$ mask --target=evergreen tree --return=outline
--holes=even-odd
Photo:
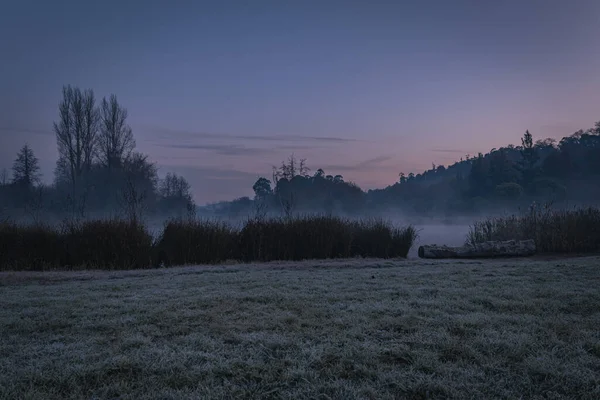
[[[535,178],[535,172],[536,163],[540,159],[533,141],[532,135],[527,130],[522,139],[521,138],[522,146],[520,151],[521,159],[519,163],[518,168],[522,175],[523,186],[526,188],[530,186]]]
[[[27,143],[25,144],[18,153],[13,165],[13,183],[19,185],[29,187],[39,182],[41,176],[40,171],[39,163],[32,150]]]

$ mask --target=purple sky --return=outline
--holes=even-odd
[[[191,182],[198,204],[252,194],[251,186],[259,175],[270,177],[270,168],[293,152],[300,158],[307,158],[310,167],[346,177],[366,189],[394,183],[400,171],[417,173],[435,164],[448,164],[464,156],[518,141],[527,128],[537,138],[565,136],[580,128],[591,127],[600,115],[600,0],[531,0],[315,1],[144,1],[6,0],[0,16],[0,168],[10,168],[18,148],[28,141],[40,159],[46,181],[51,181],[57,151],[51,123],[57,119],[62,84],[93,88],[98,98],[114,93],[127,109],[139,149],[159,164],[161,174],[171,171],[182,173]]]

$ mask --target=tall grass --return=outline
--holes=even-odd
[[[400,228],[385,220],[375,218],[366,220],[354,221],[351,224],[352,239],[351,248],[351,256],[357,256],[383,258],[406,257],[409,251],[417,237],[417,230],[412,226]]]
[[[5,221],[0,223],[0,270],[43,270],[56,268],[61,265],[64,259],[63,238],[59,231],[49,226],[43,225],[22,226],[10,221]]]
[[[98,220],[72,224],[63,226],[62,235],[65,248],[65,258],[61,267],[80,268],[125,269],[137,269],[148,268],[151,264],[151,259],[153,247],[153,238],[143,224],[121,220]]]
[[[538,251],[552,253],[575,253],[596,252],[600,251],[600,209],[592,207],[586,208],[578,208],[570,210],[553,210],[550,205],[540,206],[534,203],[525,214],[491,218],[476,222],[471,226],[467,238],[467,243],[473,244],[491,240],[534,239]]]
[[[54,227],[46,225],[20,225],[10,222],[0,223],[0,270],[38,270],[61,269],[129,269],[148,268],[152,251],[152,238],[143,225],[117,220],[99,220],[64,224]]]
[[[230,225],[225,222],[206,220],[192,220],[177,219],[167,222],[162,233],[155,244],[155,264],[167,266],[194,264],[212,264],[221,262],[231,259],[237,258],[237,231]]]
[[[160,260],[165,266],[191,264],[216,263],[232,259],[248,262],[258,261],[320,259],[344,258],[360,256],[385,258],[398,257],[406,257],[416,237],[416,232],[413,227],[399,228],[382,220],[356,221],[331,216],[308,216],[295,218],[250,219],[238,230],[223,222],[200,221],[173,221],[167,224],[157,246]]]
[[[256,219],[248,221],[241,230],[239,242],[241,259],[247,261],[294,260],[309,259],[323,259],[348,257],[352,255],[351,249],[352,235],[351,224],[339,218],[331,217],[312,216],[314,217],[282,218],[264,220]]]
[[[102,220],[68,224],[59,227],[41,226],[23,226],[10,223],[0,223],[0,270],[83,269],[87,268],[128,269],[196,264],[216,264],[231,260],[250,262],[261,261],[347,258],[356,256],[383,258],[406,257],[417,235],[412,225],[402,229],[382,220],[367,220],[359,221],[327,216],[311,216],[295,218],[250,219],[240,228],[218,221],[187,219],[172,220],[167,223],[159,237],[155,241],[144,226],[133,222],[114,220]]]

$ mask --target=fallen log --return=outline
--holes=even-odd
[[[421,258],[433,259],[456,258],[485,258],[508,257],[515,257],[530,256],[535,254],[536,248],[534,240],[524,240],[520,241],[514,240],[508,241],[492,241],[484,242],[473,245],[469,244],[463,246],[455,247],[432,245],[424,245],[419,247],[417,255]]]

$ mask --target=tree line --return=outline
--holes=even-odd
[[[140,219],[145,214],[179,214],[193,211],[195,207],[190,190],[190,185],[183,177],[170,173],[163,179],[159,179],[156,165],[149,160],[147,155],[136,151],[136,142],[131,128],[127,122],[128,112],[118,101],[117,97],[113,94],[97,103],[93,90],[84,90],[69,85],[63,87],[61,100],[58,109],[58,118],[53,124],[59,157],[56,163],[53,182],[49,185],[42,184],[39,162],[29,144],[25,143],[16,156],[12,169],[12,177],[6,169],[0,176],[0,206],[7,215],[40,218],[45,215],[53,214],[58,216],[71,215],[82,218],[89,214],[110,215],[123,214],[129,218]]]
[[[346,214],[378,212],[392,210],[423,215],[447,215],[463,213],[467,214],[497,209],[512,210],[528,206],[534,201],[543,202],[550,201],[560,205],[596,203],[600,195],[600,122],[596,122],[593,128],[578,131],[558,141],[551,139],[535,140],[530,132],[526,131],[519,146],[511,145],[473,156],[468,154],[453,164],[446,166],[433,164],[431,169],[418,174],[400,172],[398,181],[386,188],[364,191],[354,183],[345,181],[341,175],[326,174],[321,168],[311,175],[305,159],[298,159],[293,155],[279,166],[274,166],[271,178],[261,177],[253,184],[254,198],[243,197],[230,202],[222,202],[211,206],[215,213],[241,216],[254,212],[272,212],[288,214],[305,211]]]
[[[254,197],[243,197],[210,205],[207,209],[216,214],[240,217],[273,213],[289,215],[305,212],[336,214],[374,213],[391,210],[424,215],[454,214],[486,211],[495,208],[518,208],[536,201],[553,201],[557,203],[594,203],[600,196],[600,120],[592,128],[578,131],[558,141],[551,139],[535,140],[530,132],[526,131],[519,146],[511,145],[473,156],[467,155],[449,166],[437,165],[419,174],[401,172],[396,182],[384,188],[365,191],[341,175],[328,174],[321,168],[312,173],[305,159],[297,159],[293,154],[278,166],[273,166],[270,177],[259,177],[253,185]],[[85,216],[90,213],[105,215],[119,213],[135,219],[141,218],[143,214],[178,215],[193,213],[196,208],[191,195],[189,183],[181,176],[169,174],[163,179],[158,179],[157,166],[137,150],[134,135],[127,121],[128,114],[115,95],[106,96],[97,104],[93,91],[65,85],[58,109],[58,119],[52,123],[59,155],[52,184],[42,185],[39,162],[30,146],[25,143],[15,158],[11,175],[6,171],[0,172],[0,209],[11,215],[22,214],[37,218],[44,214]]]

